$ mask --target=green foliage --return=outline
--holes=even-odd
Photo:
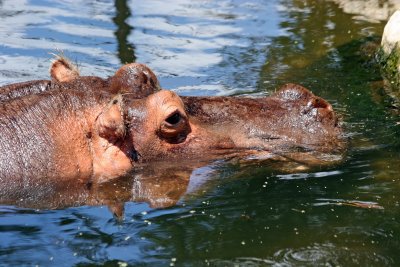
[[[394,49],[388,54],[385,53],[382,48],[379,49],[377,53],[377,60],[380,66],[382,73],[383,76],[392,84],[397,88],[399,87],[400,83],[400,74],[399,70],[400,58],[400,48],[396,45],[395,49]]]
[[[391,99],[391,107],[399,111],[400,103],[400,46],[396,44],[396,47],[388,54],[385,53],[381,47],[377,53],[376,59],[379,64],[381,71],[382,76],[386,82],[384,84],[385,90]]]

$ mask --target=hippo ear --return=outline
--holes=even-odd
[[[56,56],[56,58],[53,62],[50,69],[50,74],[51,78],[53,81],[62,82],[68,82],[73,80],[78,77],[80,75],[77,67],[73,64],[66,58],[62,56]]]
[[[96,126],[99,136],[104,138],[108,140],[113,143],[125,137],[125,127],[123,111],[122,104],[123,106],[122,96],[119,94],[112,99],[109,103],[102,111],[99,115],[96,120]]]

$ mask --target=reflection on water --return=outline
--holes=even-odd
[[[381,76],[369,57],[383,29],[382,19],[395,7],[395,1],[333,1],[263,0],[241,1],[235,0],[213,1],[74,1],[18,0],[0,2],[0,84],[48,77],[49,53],[59,48],[81,65],[83,74],[109,75],[124,62],[134,60],[148,64],[160,77],[161,85],[183,94],[197,95],[268,94],[283,83],[296,82],[309,87],[316,93],[329,100],[340,113],[351,143],[346,161],[338,166],[293,171],[289,172],[267,161],[245,164],[241,161],[217,163],[187,168],[180,166],[156,166],[140,173],[93,188],[64,188],[66,193],[44,190],[41,199],[18,198],[18,206],[0,206],[0,262],[5,265],[78,265],[103,264],[112,266],[139,265],[156,266],[175,265],[252,266],[289,265],[397,266],[400,262],[399,184],[400,119],[390,111],[380,84]],[[368,4],[374,8],[366,10],[359,8]]]
[[[92,64],[96,62],[95,66],[88,68],[101,75],[108,74],[110,64],[119,64],[119,60],[114,55],[115,48],[113,30],[114,26],[110,23],[113,7],[112,3],[100,2],[93,4],[89,2],[79,3],[72,1],[64,1],[57,3],[50,1],[36,1],[19,0],[15,1],[2,1],[0,21],[2,35],[1,52],[3,63],[0,70],[1,76],[1,84],[30,79],[48,78],[48,64],[50,57],[49,52],[61,50],[71,54],[73,59],[78,58],[85,64]]]
[[[374,0],[366,0],[362,1],[358,0],[332,0],[330,1],[337,3],[341,9],[342,8],[344,12],[350,14],[354,14],[354,19],[367,20],[373,22],[385,21],[389,19],[389,18],[396,10],[400,8],[400,3],[395,0],[382,1]]]
[[[278,1],[265,1],[261,0],[251,1],[199,1],[181,0],[165,5],[164,1],[153,0],[144,2],[137,1],[132,5],[135,15],[130,18],[129,23],[135,26],[136,30],[130,40],[134,40],[137,55],[145,61],[154,66],[157,72],[163,76],[162,85],[175,90],[182,94],[207,94],[211,95],[224,94],[231,94],[238,91],[248,92],[253,90],[258,81],[258,75],[260,66],[265,59],[265,51],[270,41],[269,37],[279,34],[278,25],[280,18],[276,11]]]
[[[288,0],[283,2],[279,9],[281,14],[289,19],[280,25],[286,34],[274,38],[269,56],[262,69],[261,80],[265,83],[273,83],[275,87],[289,80],[302,83],[326,97],[330,97],[330,94],[340,97],[337,92],[344,89],[342,79],[348,80],[354,79],[359,75],[366,75],[365,70],[356,70],[352,73],[343,72],[348,65],[354,66],[352,60],[362,60],[354,53],[360,53],[360,39],[368,40],[372,38],[383,29],[381,25],[376,25],[361,21],[352,20],[352,16],[341,12],[338,6],[329,1],[324,1],[314,5],[304,1],[294,1]],[[337,79],[337,83],[332,83],[332,79]]]
[[[126,23],[126,20],[132,15],[130,9],[125,0],[115,0],[116,15],[113,20],[118,28],[115,34],[117,39],[118,45],[118,56],[122,64],[126,64],[128,63],[135,62],[136,60],[133,44],[128,42],[128,38],[131,33],[132,29],[130,25]]]
[[[0,200],[2,204],[8,204],[26,208],[39,209],[60,209],[69,207],[86,205],[97,206],[107,206],[114,215],[119,219],[123,218],[124,209],[125,203],[134,201],[147,203],[152,208],[165,208],[173,206],[185,196],[194,195],[202,192],[206,187],[207,182],[217,174],[217,165],[211,164],[198,168],[199,163],[183,162],[179,166],[174,166],[170,163],[159,163],[151,165],[147,165],[144,169],[134,171],[125,177],[118,178],[102,184],[94,184],[86,185],[55,181],[31,187],[30,191],[22,190],[18,192],[7,192],[7,190],[0,192]]]

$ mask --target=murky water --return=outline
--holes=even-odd
[[[379,72],[368,57],[383,30],[384,22],[380,21],[391,9],[390,1],[372,6],[375,11],[361,12],[356,1],[331,1],[265,0],[243,1],[235,0],[213,1],[206,0],[146,1],[15,1],[0,1],[0,84],[47,78],[51,53],[61,50],[80,65],[82,74],[111,75],[122,63],[134,61],[146,63],[154,69],[164,87],[185,95],[267,95],[283,84],[289,82],[300,83],[331,102],[340,114],[351,142],[346,161],[338,166],[299,173],[288,173],[268,162],[256,163],[248,167],[239,161],[214,163],[195,170],[160,168],[152,180],[130,177],[99,189],[94,197],[78,190],[72,195],[43,195],[41,201],[23,199],[15,205],[0,206],[0,265],[81,266],[105,265],[110,266],[173,266],[398,266],[400,262],[400,212],[399,201],[400,179],[400,117],[383,89]],[[178,173],[172,177],[163,177],[168,173]]]

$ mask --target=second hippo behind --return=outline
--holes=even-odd
[[[157,78],[150,68],[143,64],[137,63],[126,64],[116,71],[114,75],[105,79],[95,76],[81,76],[77,67],[64,57],[57,56],[51,65],[50,72],[51,80],[37,80],[11,84],[0,87],[0,103],[17,98],[49,91],[58,90],[75,90],[82,91],[105,92],[112,94],[129,94],[135,98],[143,98],[161,89]]]
[[[52,89],[8,98],[0,104],[0,148],[3,152],[0,156],[0,178],[2,187],[16,190],[39,184],[43,181],[81,181],[85,183],[103,181],[123,175],[139,167],[152,162],[165,161],[176,162],[181,159],[209,160],[229,156],[244,156],[260,154],[290,159],[312,165],[320,165],[329,162],[325,155],[341,154],[345,147],[340,126],[331,105],[299,85],[288,84],[271,97],[255,98],[221,97],[180,97],[173,92],[159,89],[158,82],[149,83],[148,79],[139,83],[150,84],[146,92],[135,93],[135,78],[128,83],[118,82],[118,89],[113,82],[119,76],[118,71],[116,75],[101,83],[103,87],[101,91],[91,82],[85,82],[85,78],[78,75],[69,80],[56,80]],[[17,85],[16,89],[24,93],[23,87]],[[9,93],[13,90],[12,86],[5,86]],[[92,78],[100,82],[102,78]]]

